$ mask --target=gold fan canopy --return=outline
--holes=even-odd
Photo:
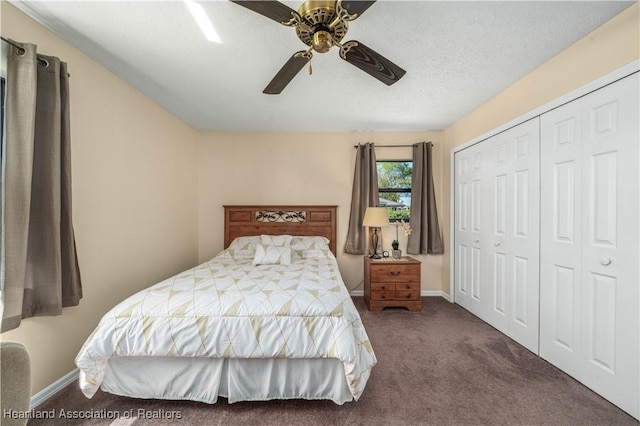
[[[298,12],[301,17],[310,24],[308,27],[296,25],[296,33],[300,40],[307,45],[313,47],[314,50],[320,53],[324,53],[330,50],[334,43],[342,41],[348,30],[348,22],[340,18],[336,8],[336,1],[329,1],[325,0],[315,1],[311,0],[305,2],[298,8]]]

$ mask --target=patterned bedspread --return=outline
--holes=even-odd
[[[86,397],[92,397],[102,382],[110,358],[120,356],[154,356],[240,358],[336,358],[343,362],[347,383],[356,401],[362,393],[376,359],[360,317],[340,276],[335,258],[318,258],[296,259],[289,266],[273,265],[252,266],[250,259],[234,259],[224,251],[211,260],[150,287],[124,300],[105,315],[78,354],[76,363],[80,370],[80,386]]]

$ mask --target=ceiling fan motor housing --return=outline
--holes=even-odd
[[[339,42],[343,39],[348,30],[348,23],[341,19],[337,19],[336,6],[336,2],[324,0],[318,1],[309,0],[305,2],[299,7],[298,12],[302,18],[307,24],[311,31],[299,25],[295,27],[297,35],[302,42],[309,46],[313,47],[316,52],[324,53],[331,49],[334,41]]]

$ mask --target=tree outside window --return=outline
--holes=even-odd
[[[386,207],[390,222],[395,222],[401,220],[409,221],[410,215],[411,195],[412,161],[377,161],[378,186],[380,207]]]

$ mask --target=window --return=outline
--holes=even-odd
[[[382,207],[387,207],[387,212],[391,223],[402,219],[408,222],[410,215],[411,195],[412,161],[377,161],[378,186],[379,196],[379,205]]]

